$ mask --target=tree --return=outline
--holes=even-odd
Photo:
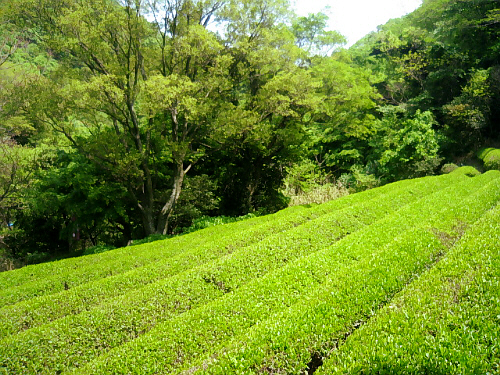
[[[15,211],[22,209],[25,203],[23,199],[25,191],[29,186],[33,179],[33,175],[36,168],[37,155],[35,150],[17,145],[14,141],[4,134],[0,136],[0,218],[2,227],[10,228],[15,215]]]
[[[420,177],[434,173],[442,160],[439,156],[439,149],[438,136],[433,128],[435,120],[431,112],[423,112],[417,111],[413,117],[399,107],[388,107],[380,108],[384,115],[377,125],[377,135],[371,140],[371,144],[374,149],[373,160],[376,166],[376,174],[385,181],[393,181],[402,179]]]
[[[297,17],[292,23],[292,31],[296,39],[297,46],[303,49],[311,55],[319,54],[328,55],[336,47],[341,44],[345,44],[345,38],[336,31],[326,31],[328,16],[323,13],[319,13],[315,14],[309,14],[308,17]]]
[[[11,16],[20,26],[33,31],[40,43],[60,56],[61,68],[49,77],[34,77],[17,91],[16,100],[23,114],[36,126],[48,126],[66,137],[72,146],[126,187],[129,195],[141,214],[145,234],[167,232],[169,219],[181,194],[184,178],[193,166],[220,149],[226,140],[260,127],[285,127],[297,108],[310,105],[304,95],[312,88],[303,72],[294,64],[293,45],[279,23],[280,11],[285,3],[277,1],[256,1],[232,2],[179,0],[175,1],[114,1],[18,0],[14,8],[23,12]],[[216,17],[226,25],[225,40],[208,30],[209,22]],[[292,86],[299,81],[305,85]]]
[[[368,140],[374,134],[374,130],[376,101],[379,96],[370,83],[370,71],[351,65],[351,61],[346,55],[338,54],[331,57],[318,59],[312,69],[314,76],[321,80],[322,84],[318,93],[320,98],[319,103],[312,114],[309,129],[311,143],[309,147],[318,163],[337,175],[350,169],[353,164],[365,164],[369,151]]]

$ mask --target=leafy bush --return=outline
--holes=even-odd
[[[453,163],[446,163],[448,164],[444,164],[441,169],[441,174],[447,174],[452,172],[456,169],[459,168],[458,165],[457,165]]]
[[[491,69],[486,70],[472,70],[469,80],[462,90],[461,95],[455,98],[448,104],[443,106],[444,113],[448,126],[448,130],[452,139],[458,139],[461,141],[455,143],[455,149],[463,150],[476,144],[481,141],[481,132],[488,127],[490,122],[492,93],[490,87],[490,77]]]
[[[113,342],[115,346],[130,340],[140,331],[148,330],[157,323],[214,300],[231,290],[235,290],[246,283],[285,265],[298,257],[310,254],[371,223],[377,218],[391,213],[393,205],[403,206],[405,202],[413,201],[437,189],[441,189],[458,179],[445,176],[442,180],[411,182],[413,189],[407,189],[410,182],[406,181],[350,196],[308,209],[289,209],[268,217],[247,220],[210,229],[214,232],[228,231],[232,226],[248,228],[244,231],[229,233],[225,242],[218,240],[218,253],[214,255],[214,242],[197,252],[188,252],[181,258],[170,258],[156,263],[172,264],[176,261],[178,275],[168,279],[165,267],[157,271],[164,279],[144,287],[143,280],[148,276],[145,269],[134,271],[130,278],[114,285],[106,285],[107,280],[116,278],[108,277],[93,286],[90,294],[85,293],[89,284],[82,285],[77,295],[73,293],[71,288],[63,294],[57,294],[52,298],[44,298],[44,309],[40,308],[41,299],[33,299],[4,309],[5,325],[17,321],[22,324],[32,302],[37,308],[38,313],[29,324],[35,325],[34,320],[39,317],[51,320],[64,307],[71,314],[82,305],[82,296],[86,305],[105,288],[108,295],[127,287],[128,292],[79,315],[71,315],[28,331],[27,335],[44,332],[45,337],[58,335],[58,342],[68,342],[61,353],[47,352],[52,364],[65,362],[59,356],[77,354],[79,363],[101,353],[94,349],[98,342]],[[242,237],[256,239],[258,232],[250,230],[257,224],[273,216],[276,221],[269,220],[269,225],[262,224],[260,231],[271,232],[280,226],[291,230],[281,234],[277,233],[265,240],[247,248],[237,246]],[[173,238],[164,243],[168,248],[171,241],[180,241],[200,233],[200,240],[205,240],[208,229],[184,236]],[[11,336],[7,346],[16,351],[17,344],[23,345],[19,337]],[[80,341],[73,341],[74,335],[79,335]],[[299,219],[307,224],[298,227]],[[65,297],[64,304],[55,302]],[[178,273],[193,267],[189,272]],[[39,359],[45,356],[38,352]],[[328,214],[324,219],[320,214]],[[21,305],[28,309],[21,309]]]
[[[304,160],[287,168],[287,175],[284,181],[284,187],[282,191],[285,196],[289,198],[289,206],[309,204],[320,204],[328,201],[333,200],[348,194],[349,192],[342,182],[333,180],[330,176],[323,172],[318,165],[310,160]]]
[[[87,248],[84,250],[82,255],[86,255],[97,254],[111,250],[115,249],[115,247],[114,246],[106,245],[98,245],[91,247]]]
[[[355,192],[363,191],[369,189],[374,188],[380,185],[381,181],[373,174],[369,172],[367,168],[364,168],[358,165],[351,166],[351,172],[353,184],[349,187]]]
[[[236,373],[279,368],[288,373],[302,373],[314,353],[325,354],[361,321],[365,320],[396,293],[440,259],[449,244],[460,236],[462,227],[472,222],[500,199],[500,172],[491,171],[473,179],[459,173],[402,181],[348,196],[322,205],[293,207],[275,214],[217,226],[138,247],[128,247],[77,259],[70,259],[13,271],[10,277],[0,277],[1,322],[0,368],[8,373],[51,373],[75,370],[85,373],[127,373],[136,369],[146,372],[174,373],[179,371]],[[12,304],[18,296],[26,300]]]
[[[398,107],[385,107],[380,110],[385,114],[379,124],[379,132],[372,142],[378,157],[375,161],[377,166],[377,173],[383,180],[392,181],[399,179],[419,177],[427,175],[432,175],[442,160],[439,156],[439,149],[438,136],[433,127],[435,123],[434,117],[430,111],[423,112],[417,111],[413,117]]]
[[[484,148],[486,149],[481,149],[478,153],[478,157],[483,161],[485,169],[488,170],[500,170],[500,149],[490,148]]]
[[[348,194],[349,194],[349,190],[343,186],[343,184],[339,182],[335,183],[326,183],[326,184],[317,186],[306,192],[291,196],[290,199],[289,206],[312,204],[319,204],[327,202],[331,200],[337,199]]]
[[[203,368],[203,374],[216,374],[257,372],[269,369],[279,369],[284,373],[307,373],[314,357],[320,358],[329,354],[355,329],[361,325],[395,294],[414,278],[423,273],[446,252],[449,243],[447,239],[457,240],[462,234],[462,229],[456,229],[457,219],[465,225],[472,223],[499,200],[500,174],[490,175],[452,186],[406,206],[389,216],[340,241],[331,247],[289,265],[295,269],[280,273],[282,277],[275,287],[275,293],[292,282],[284,279],[289,275],[294,276],[307,289],[310,284],[317,282],[318,287],[293,304],[288,303],[280,294],[277,299],[288,306],[264,320],[259,316],[259,322],[240,335],[231,337],[214,352],[210,347],[198,361],[185,364],[183,370]],[[336,264],[344,251],[348,258],[356,262],[342,261],[339,268]],[[233,311],[237,311],[248,319],[243,310],[233,305]],[[216,335],[222,336],[222,329],[216,328]]]
[[[452,174],[459,174],[464,175],[469,177],[473,177],[477,176],[481,174],[478,170],[471,166],[462,166],[449,173]]]
[[[340,212],[327,220],[322,218],[311,222],[301,233],[310,233],[307,239],[302,235],[276,241],[276,247],[270,254],[278,260],[282,258],[279,254],[286,250],[290,254],[306,250],[306,255],[289,262],[282,268],[257,278],[220,298],[159,325],[147,334],[106,354],[82,369],[82,373],[104,373],[113,368],[127,373],[130,368],[145,367],[155,371],[174,372],[197,368],[198,364],[190,363],[203,352],[205,358],[210,357],[218,347],[222,351],[214,356],[220,360],[223,353],[228,353],[226,364],[236,367],[223,368],[223,373],[235,373],[237,368],[255,368],[238,366],[243,363],[235,360],[235,353],[252,362],[260,348],[274,348],[273,344],[258,342],[248,356],[243,353],[244,348],[236,346],[230,353],[220,346],[233,337],[235,343],[247,341],[236,334],[243,334],[258,321],[262,321],[261,327],[279,328],[279,332],[274,332],[274,337],[285,338],[288,326],[265,321],[266,316],[279,319],[283,306],[294,306],[298,315],[287,321],[295,326],[306,326],[312,328],[322,320],[321,314],[312,322],[302,315],[305,302],[310,300],[313,308],[319,300],[334,293],[324,293],[322,285],[335,290],[350,301],[343,300],[346,306],[358,305],[361,298],[353,299],[350,291],[358,288],[351,284],[344,288],[332,279],[351,282],[355,275],[362,289],[368,279],[373,279],[374,290],[380,291],[387,285],[374,277],[386,273],[394,275],[394,268],[386,264],[380,274],[373,272],[372,251],[366,248],[379,251],[405,228],[412,228],[417,220],[425,224],[429,217],[441,218],[440,211],[446,208],[451,215],[447,215],[446,224],[456,219],[456,204],[462,205],[466,196],[495,177],[490,175],[476,181],[464,177],[461,184],[443,189],[431,195],[433,183],[442,183],[442,188],[448,185],[444,182],[456,179],[447,175],[437,179],[421,181],[419,186],[407,185],[396,193],[375,199],[354,209],[350,215]],[[315,230],[311,236],[312,229],[321,225],[332,230],[340,223],[344,230],[351,231],[346,225],[352,225],[370,209],[380,213],[385,212],[389,213],[383,219],[377,215],[363,217],[363,223],[372,224],[336,242],[333,246],[314,251],[307,250],[306,245],[324,237]],[[387,251],[388,256],[407,270],[414,266],[423,269],[426,262],[432,261],[429,252],[436,251],[437,246],[431,246],[418,235],[416,240],[409,243],[409,254],[403,258],[404,251],[395,253]],[[221,268],[211,266],[213,276],[225,288],[240,284],[237,280],[233,281]],[[299,339],[300,335],[285,341],[289,346],[295,343],[301,345],[310,341]],[[413,196],[417,192],[428,196],[424,205]],[[358,267],[365,268],[369,274],[355,271]],[[491,189],[485,189],[479,194],[488,196]],[[354,318],[347,310],[343,315],[348,319]],[[352,195],[333,202],[341,202],[357,195]],[[308,353],[308,349],[295,351],[291,348],[294,353]],[[249,262],[245,259],[240,266],[246,266]],[[289,248],[299,240],[297,248]],[[500,192],[488,199],[498,198]],[[180,340],[178,332],[185,332]],[[449,209],[451,200],[456,203]],[[484,209],[488,201],[478,209]],[[394,213],[394,207],[402,209]],[[177,353],[183,353],[181,361]],[[299,373],[290,369],[289,373]],[[414,202],[404,205],[409,200]],[[259,267],[258,275],[262,274]]]
[[[448,253],[442,261],[425,275],[412,283],[389,303],[363,327],[355,332],[321,367],[319,374],[376,373],[424,374],[491,374],[497,372],[500,355],[495,344],[500,334],[499,316],[500,302],[499,298],[500,272],[500,232],[496,223],[500,223],[500,204],[483,215]]]

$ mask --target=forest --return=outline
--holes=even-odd
[[[108,249],[178,235],[208,221],[228,221],[275,212],[293,204],[325,200],[402,180],[444,173],[464,164],[483,169],[482,159],[493,156],[490,169],[499,169],[500,125],[500,4],[495,0],[427,0],[412,14],[388,22],[346,50],[344,36],[327,29],[328,16],[320,12],[302,18],[292,13],[287,0],[11,0],[0,3],[0,255],[13,261],[12,266]]]

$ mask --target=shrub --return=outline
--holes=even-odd
[[[376,319],[370,319],[364,327],[356,331],[321,367],[319,374],[374,373],[405,373],[464,374],[495,373],[494,369],[499,360],[499,352],[493,343],[500,333],[498,310],[499,306],[498,292],[500,252],[499,254],[500,232],[494,224],[500,222],[500,204],[487,212],[474,224],[438,265],[412,283],[400,294],[377,313]]]
[[[343,186],[349,189],[350,192],[358,192],[374,188],[380,185],[380,179],[376,178],[373,174],[369,173],[368,169],[363,167],[359,165],[355,165],[351,167],[351,172],[346,174],[342,174],[339,179],[339,183]]]
[[[291,231],[273,236],[250,247],[237,247],[239,240],[266,217],[251,219],[221,227],[226,230],[239,224],[254,223],[248,230],[229,234],[227,243],[223,244],[221,251],[228,255],[218,259],[213,256],[209,258],[192,257],[193,252],[178,262],[184,271],[171,278],[164,270],[160,273],[165,279],[147,286],[139,284],[144,278],[144,269],[128,281],[138,287],[78,315],[72,315],[31,329],[21,334],[5,338],[2,350],[9,351],[3,358],[20,358],[25,351],[37,345],[36,358],[26,360],[34,371],[44,368],[52,372],[63,369],[67,362],[76,367],[102,354],[101,342],[120,351],[118,346],[147,332],[161,322],[189,320],[193,313],[198,316],[215,306],[222,314],[215,313],[211,315],[218,321],[240,331],[256,318],[264,315],[259,311],[240,328],[240,319],[246,317],[232,312],[239,312],[238,307],[265,309],[267,305],[274,309],[281,309],[284,302],[279,298],[267,304],[247,302],[245,296],[273,292],[273,285],[281,280],[298,291],[318,285],[306,283],[312,278],[306,275],[295,280],[295,272],[280,272],[272,276],[273,272],[295,262],[300,257],[307,258],[341,238],[365,227],[392,212],[393,206],[400,207],[432,192],[446,187],[454,180],[465,179],[465,177],[442,176],[438,179],[419,181],[403,182],[343,198],[311,209],[285,210],[303,217],[304,226],[297,226],[297,217],[286,226]],[[36,336],[45,341],[57,337],[58,351],[43,345]],[[332,263],[355,262],[357,257],[333,256]],[[290,215],[276,214],[280,222],[272,222],[266,233],[278,226],[282,220],[288,220]],[[211,320],[204,320],[198,324],[199,329],[209,332]],[[168,240],[164,244],[170,247],[170,243],[191,237],[194,233]],[[4,365],[18,367],[12,371],[25,369],[24,365],[14,361]],[[272,289],[261,287],[258,281],[267,274],[266,282]],[[197,332],[182,327],[182,331],[197,339]],[[215,299],[237,294],[241,297],[228,298],[224,304]],[[70,289],[62,293],[67,297],[76,289],[69,280]],[[166,339],[179,331],[171,329],[169,334],[159,333]],[[325,208],[329,213],[325,218],[316,216]],[[295,302],[300,294],[294,293],[287,298]],[[115,295],[120,288],[108,288],[108,293]],[[213,336],[214,344],[219,343],[223,337]],[[200,254],[202,256],[212,251],[213,245]],[[73,298],[67,298],[69,304],[79,297],[73,294]],[[24,324],[25,314],[16,314]],[[98,293],[105,285],[100,284],[95,286]],[[122,366],[114,371],[127,372]],[[174,259],[169,257],[165,262],[171,264]],[[328,274],[319,272],[321,280]],[[87,258],[102,257],[110,252]],[[4,308],[14,312],[18,307]],[[194,354],[181,349],[186,356]],[[50,306],[59,306],[68,304],[54,303]],[[208,228],[201,240],[212,230]],[[156,360],[155,353],[151,353],[151,359]],[[2,320],[7,323],[11,321],[10,317]],[[254,230],[250,238],[257,237]],[[280,287],[279,292],[289,293]],[[195,266],[190,272],[185,268]],[[319,267],[315,262],[311,269]],[[86,367],[82,373],[90,373]],[[166,362],[171,358],[167,352]],[[322,265],[322,256],[318,260]],[[157,338],[154,333],[150,337]],[[87,285],[81,291],[86,291]]]
[[[97,254],[107,251],[115,249],[115,247],[114,246],[106,245],[98,245],[90,247],[86,249],[85,249],[82,255],[86,255]]]
[[[333,180],[330,176],[322,171],[318,165],[310,160],[305,160],[287,168],[287,175],[284,181],[284,187],[282,192],[289,200],[288,206],[302,205],[315,203],[318,204],[333,200],[348,194],[347,185],[338,180],[338,181]]]
[[[458,165],[457,165],[453,163],[446,163],[448,164],[444,164],[441,169],[441,174],[447,174],[452,172],[458,168],[459,168]]]
[[[485,169],[488,170],[500,170],[500,149],[490,148],[483,148],[485,149],[481,149],[478,153],[478,157],[483,161]]]
[[[339,181],[336,183],[328,183],[323,185],[319,185],[315,187],[311,190],[291,196],[289,206],[312,204],[312,203],[317,204],[325,203],[325,202],[336,199],[349,194],[349,190]]]
[[[478,170],[471,166],[463,166],[456,169],[449,173],[456,174],[461,174],[465,175],[469,177],[473,177],[477,176],[481,174]]]

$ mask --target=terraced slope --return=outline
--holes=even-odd
[[[424,373],[447,374],[494,374],[500,372],[500,356],[498,344],[500,340],[500,203],[475,223],[460,241],[448,252],[447,256],[424,276],[401,292],[368,323],[349,338],[340,349],[331,353],[331,357],[321,368],[320,374],[355,373],[387,373],[410,374]]]
[[[427,280],[438,289],[441,278],[430,276],[453,256],[462,259],[467,252],[473,253],[474,239],[481,233],[481,249],[475,259],[490,259],[493,271],[495,248],[498,254],[499,209],[495,208],[500,200],[500,172],[494,170],[471,179],[459,170],[448,175],[403,181],[317,206],[288,209],[269,216],[212,228],[170,240],[8,272],[0,275],[1,294],[0,323],[0,374],[77,372],[83,374],[128,373],[303,373],[345,371],[376,368],[370,361],[359,362],[356,358],[365,354],[355,350],[370,344],[375,349],[366,355],[387,357],[384,345],[375,345],[381,327],[376,322],[394,321],[391,307],[407,293],[412,297],[434,288],[417,286]],[[471,288],[478,301],[494,300],[494,286],[484,298],[485,287]],[[480,275],[486,284],[494,279],[494,272],[469,272],[470,284]],[[495,306],[484,319],[494,325]],[[433,310],[430,305],[428,314],[442,316],[444,310]],[[408,369],[416,368],[417,359],[406,363]],[[492,359],[498,349],[485,350]],[[408,303],[405,312],[419,307]],[[438,325],[446,335],[448,325]],[[409,322],[405,334],[412,335]]]

